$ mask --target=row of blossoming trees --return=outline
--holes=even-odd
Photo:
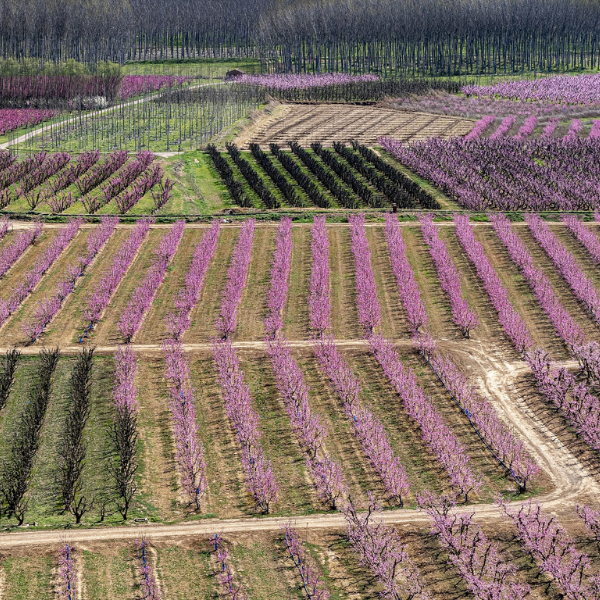
[[[358,316],[368,347],[400,399],[402,406],[450,482],[450,496],[439,498],[423,492],[416,501],[432,517],[433,532],[468,588],[478,597],[526,597],[527,587],[517,583],[509,562],[466,515],[456,516],[450,511],[459,495],[466,500],[482,486],[465,448],[389,341],[379,334],[381,314],[363,215],[350,217],[351,248],[355,266]],[[283,334],[282,314],[287,301],[292,252],[291,221],[284,218],[279,225],[271,268],[265,324],[267,350],[279,392],[298,444],[305,452],[307,471],[321,500],[327,507],[342,511],[348,521],[348,539],[365,567],[369,568],[388,597],[428,597],[398,532],[377,519],[378,500],[370,496],[368,513],[362,513],[349,491],[345,472],[328,451],[326,427],[311,406],[309,389]],[[554,372],[546,354],[533,347],[531,335],[464,216],[455,217],[457,237],[477,273],[507,335],[529,363],[542,393],[575,427],[586,442],[597,449],[598,402],[592,390],[597,374],[597,343],[586,340],[551,291],[543,273],[536,272],[529,254],[504,217],[493,218],[494,228],[562,338],[589,378],[584,384],[566,371]],[[411,491],[405,468],[392,449],[385,428],[361,398],[361,384],[331,335],[329,240],[323,217],[313,222],[308,304],[314,354],[383,487],[389,504],[401,506]],[[279,486],[261,443],[260,420],[231,338],[236,331],[239,307],[247,281],[256,223],[251,219],[242,226],[231,259],[216,328],[222,337],[214,342],[213,354],[227,416],[236,437],[247,490],[261,510],[268,513],[279,498]],[[539,470],[525,447],[497,414],[493,404],[476,393],[451,359],[440,352],[428,331],[428,315],[406,253],[402,234],[394,215],[387,215],[385,228],[392,268],[412,332],[414,343],[494,458],[523,491]],[[190,325],[190,312],[199,299],[208,266],[216,251],[220,224],[214,223],[196,247],[182,287],[174,298],[175,312],[166,317],[170,338],[163,346],[179,484],[187,502],[199,510],[208,491],[207,466],[196,423],[194,391],[181,338]],[[165,234],[155,250],[155,261],[131,298],[117,325],[126,343],[115,355],[114,421],[115,459],[112,468],[119,512],[126,519],[136,490],[138,401],[135,387],[136,357],[131,346],[183,237],[183,222],[178,222]],[[534,505],[526,505],[518,511],[504,509],[517,528],[524,550],[554,577],[555,584],[567,598],[593,598],[596,593],[587,557],[579,552],[558,524],[554,524]],[[42,361],[42,386],[32,402],[37,426],[32,430],[26,417],[16,448],[32,448],[24,464],[17,450],[8,465],[2,494],[9,511],[22,520],[26,506],[23,499],[48,399],[48,389],[58,355],[50,355]],[[422,216],[421,227],[457,326],[466,338],[478,320],[464,299],[455,265],[430,218]],[[528,227],[592,316],[596,317],[594,290],[571,256],[538,217],[529,218]],[[142,221],[131,231],[89,302],[98,322],[148,230],[149,221]],[[81,449],[86,412],[85,383],[89,377],[90,355],[83,354],[74,393],[70,446]],[[78,519],[89,502],[76,468],[65,463],[63,474],[63,501]],[[51,254],[41,258],[46,271],[78,232],[79,222],[74,222],[57,236]],[[114,230],[115,222],[107,218],[89,237],[88,250],[94,258]],[[598,249],[587,228],[568,218],[569,229],[593,251]],[[305,589],[322,590],[322,582],[309,571],[299,570]],[[579,512],[592,533],[597,531],[597,514],[585,506]],[[9,389],[13,362],[7,355],[1,390]],[[223,559],[224,587],[236,591]],[[290,546],[297,547],[293,533],[285,532]],[[10,489],[13,482],[21,482],[19,489]],[[492,588],[496,596],[483,595]]]
[[[114,204],[120,214],[128,213],[148,192],[152,198],[152,211],[158,211],[167,203],[172,194],[173,182],[165,177],[163,167],[155,161],[156,157],[151,152],[140,152],[131,160],[126,151],[117,151],[107,155],[101,160],[99,151],[84,152],[75,160],[66,152],[51,154],[41,152],[19,161],[14,155],[2,150],[0,154],[0,208],[23,210],[23,205],[33,211],[60,213],[70,209],[91,214],[95,213],[110,203]]]

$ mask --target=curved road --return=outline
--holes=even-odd
[[[525,443],[530,453],[549,478],[554,486],[550,492],[536,498],[546,511],[558,512],[566,507],[571,509],[586,496],[600,497],[600,484],[578,459],[525,403],[512,397],[512,390],[518,377],[529,371],[524,361],[506,361],[491,355],[480,342],[464,340],[460,342],[442,341],[445,348],[451,348],[454,353],[461,354],[471,363],[476,363],[480,387],[494,405],[502,418],[513,426]],[[80,529],[40,531],[16,530],[0,535],[0,549],[28,546],[52,545],[61,543],[67,535],[71,543],[135,538],[141,535],[150,536],[154,539],[187,536],[208,536],[217,532],[222,533],[275,530],[291,519],[298,527],[316,529],[345,527],[344,517],[339,513],[291,517],[264,517],[221,520],[211,519],[175,524],[134,524],[127,526]],[[397,509],[381,512],[381,518],[388,523],[426,523],[430,520],[425,514],[411,509]],[[468,510],[474,511],[478,520],[488,521],[503,518],[495,504],[469,505]],[[347,346],[360,346],[366,343],[360,340],[341,340],[339,344]],[[263,342],[238,342],[237,347],[263,347]],[[187,350],[209,349],[211,344],[186,345]],[[140,351],[160,350],[160,346],[133,346]],[[298,341],[291,344],[298,347],[311,345],[306,341]],[[27,354],[39,352],[38,346],[24,350]],[[98,350],[112,351],[112,347],[98,348]],[[66,350],[75,352],[79,348],[75,346]],[[410,341],[402,341],[400,345],[409,345]]]

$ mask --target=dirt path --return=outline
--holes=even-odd
[[[554,486],[552,491],[536,499],[546,511],[559,513],[567,506],[582,502],[589,496],[599,497],[600,485],[578,459],[533,411],[520,399],[515,397],[514,389],[519,378],[529,370],[523,361],[505,361],[489,354],[483,344],[472,340],[463,343],[449,342],[445,344],[471,364],[476,366],[479,383],[503,419],[510,423],[524,441],[530,453],[545,472]],[[72,542],[133,539],[142,535],[163,539],[184,536],[206,536],[218,531],[222,533],[277,530],[282,523],[289,521],[287,517],[272,517],[229,519],[207,519],[200,522],[173,524],[144,524],[102,529],[71,529],[69,535]],[[32,545],[40,546],[60,543],[65,532],[55,531],[19,531],[0,535],[0,549]],[[342,528],[346,525],[342,514],[319,514],[292,518],[298,527],[314,529]],[[422,513],[414,510],[401,509],[382,512],[382,519],[389,523],[427,523],[428,517]],[[478,520],[491,521],[502,518],[495,504],[473,505]],[[365,345],[358,340],[345,340],[340,345]],[[304,346],[309,342],[301,341],[294,344]]]

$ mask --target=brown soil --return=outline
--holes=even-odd
[[[357,311],[354,257],[351,250],[351,241],[349,229],[329,229],[330,255],[331,308],[330,314],[334,337],[343,339],[362,338],[363,333],[359,324]]]
[[[92,343],[100,345],[109,343],[114,344],[123,342],[117,327],[117,323],[130,300],[135,289],[141,284],[154,260],[154,251],[167,231],[159,229],[151,229],[141,246],[135,259],[131,264],[127,273],[122,279],[100,321],[95,327],[91,339]],[[110,266],[110,262],[104,264],[104,268]]]
[[[231,259],[231,255],[239,234],[239,230],[232,228],[223,228],[220,234],[215,256],[207,272],[204,286],[199,301],[196,306],[191,312],[190,316],[191,324],[190,328],[185,334],[183,339],[187,343],[208,342],[214,338],[217,332],[214,326],[219,315],[223,291],[226,283],[227,270]]]
[[[181,502],[182,498],[177,483],[177,474],[174,458],[174,445],[170,415],[168,407],[166,383],[163,373],[164,365],[159,358],[139,357],[135,384],[138,391],[139,409],[138,421],[140,434],[141,450],[138,460],[140,467],[138,475],[140,482],[137,502],[140,510],[144,515],[153,513],[163,520],[170,520],[175,516],[173,500]]]
[[[101,280],[104,274],[111,264],[118,249],[130,233],[128,229],[117,229],[113,235],[88,269],[83,277],[79,280],[75,289],[66,299],[61,309],[49,326],[43,337],[43,341],[48,345],[55,345],[64,346],[76,343],[86,324],[83,317],[88,298]]]
[[[276,230],[258,227],[255,231],[247,282],[238,310],[237,320],[238,324],[233,340],[258,340],[264,338],[264,322],[267,312],[266,302],[270,281],[270,267],[275,246]]]
[[[352,140],[357,140],[364,144],[372,146],[377,144],[378,136],[390,136],[403,141],[426,139],[430,137],[450,137],[464,135],[470,131],[474,122],[466,119],[415,112],[402,111],[376,106],[343,105],[337,104],[303,105],[282,105],[277,119],[274,115],[258,123],[255,127],[237,140],[239,146],[246,147],[252,141],[266,148],[273,142],[282,145],[294,140],[304,147],[317,142],[328,148],[336,141],[348,143]]]
[[[147,314],[141,327],[135,337],[135,341],[140,344],[149,343],[160,343],[168,336],[165,322],[165,316],[170,312],[174,311],[175,307],[174,303],[176,294],[185,287],[185,279],[191,264],[195,248],[201,240],[204,232],[201,230],[185,229],[178,251],[174,257],[160,286],[150,309]]]
[[[308,286],[312,266],[311,239],[310,230],[303,228],[292,228],[292,260],[290,272],[288,298],[286,305],[283,312],[284,333],[288,339],[308,339],[310,330],[310,323],[308,309]]]
[[[42,278],[38,284],[2,328],[2,335],[14,345],[22,345],[27,343],[27,339],[23,332],[23,325],[33,318],[39,302],[46,298],[52,297],[56,290],[57,285],[65,278],[68,267],[75,265],[78,260],[87,250],[87,239],[91,230],[83,230],[78,233],[68,246],[56,260],[50,269]],[[37,343],[46,343],[42,333]]]

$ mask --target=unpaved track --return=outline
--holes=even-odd
[[[484,345],[472,340],[458,342],[444,341],[444,348],[465,356],[471,364],[476,364],[475,374],[482,389],[488,396],[503,419],[510,423],[523,439],[531,455],[547,474],[554,486],[551,492],[535,498],[547,512],[559,513],[567,507],[571,508],[589,496],[599,497],[600,485],[574,455],[523,402],[515,398],[511,390],[518,378],[529,371],[527,365],[521,361],[507,361],[491,356]],[[291,517],[265,517],[221,520],[213,519],[177,524],[145,524],[99,529],[69,529],[68,536],[71,543],[84,542],[133,539],[142,535],[156,539],[175,538],[183,536],[208,536],[217,532],[224,533],[277,530],[291,519],[299,528],[324,529],[346,527],[343,515],[337,513]],[[64,539],[66,531],[29,531],[26,529],[0,535],[0,549],[60,544]],[[380,518],[389,523],[426,523],[430,520],[424,513],[407,509],[383,511]],[[495,504],[469,506],[468,510],[475,511],[477,520],[490,521],[503,518]],[[237,348],[263,348],[263,342],[237,342]],[[365,346],[363,340],[340,340],[341,346]],[[189,344],[187,350],[208,350],[209,344]],[[138,346],[133,347],[139,351],[161,351],[159,346]],[[290,342],[293,347],[309,347],[310,341]],[[40,348],[27,348],[24,353],[36,354]],[[402,341],[399,345],[409,346],[411,341]],[[67,351],[77,351],[79,347],[68,347]]]

